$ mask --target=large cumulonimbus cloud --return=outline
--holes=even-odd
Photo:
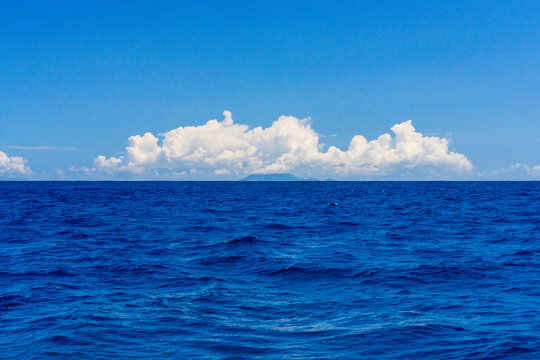
[[[291,172],[298,176],[328,176],[340,178],[349,178],[365,175],[387,175],[400,171],[421,168],[437,169],[447,172],[469,171],[473,166],[465,155],[449,151],[448,140],[444,138],[424,136],[415,130],[410,120],[392,126],[391,130],[395,135],[384,134],[369,142],[361,134],[353,137],[347,150],[341,150],[333,146],[324,151],[317,132],[310,127],[309,119],[301,119],[291,116],[282,116],[268,128],[258,127],[251,129],[246,125],[234,123],[230,111],[224,111],[224,121],[210,120],[205,125],[179,127],[160,135],[161,140],[150,132],[129,137],[126,157],[108,157],[101,155],[95,159],[93,171],[111,172],[129,172],[137,174],[171,174],[181,176],[220,176],[237,177],[255,173],[262,174]]]
[[[21,157],[15,156],[10,157],[4,152],[0,151],[0,176],[8,176],[23,175],[30,174],[31,172],[30,168],[26,166],[26,160]]]

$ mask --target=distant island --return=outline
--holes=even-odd
[[[279,174],[252,174],[240,180],[241,181],[318,181],[318,179],[313,178],[307,179],[299,178],[289,173],[283,173]]]

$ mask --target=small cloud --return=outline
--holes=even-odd
[[[513,170],[522,170],[529,174],[533,175],[540,174],[540,164],[535,166],[529,166],[528,164],[524,164],[518,162],[513,165],[512,165],[510,169]]]
[[[94,161],[94,166],[99,169],[112,169],[120,165],[123,159],[123,156],[122,156],[118,158],[115,157],[105,158],[105,156],[98,156]]]
[[[25,165],[27,160],[21,157],[15,156],[10,157],[4,152],[0,151],[0,176],[26,175],[31,173],[31,169]]]
[[[494,170],[481,172],[477,173],[478,177],[485,179],[510,180],[529,180],[540,179],[540,164],[536,165],[529,165],[521,162],[517,162],[512,165],[508,167],[499,168]]]

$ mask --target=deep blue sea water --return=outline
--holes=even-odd
[[[0,193],[0,358],[5,359],[253,359],[540,359],[540,182],[81,182],[1,182]]]

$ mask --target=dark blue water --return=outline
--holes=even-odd
[[[0,357],[4,359],[110,359],[194,358],[267,359],[343,358],[350,359],[540,359],[540,182],[507,183],[365,182],[219,183],[191,182],[51,183],[2,182],[0,186]]]

